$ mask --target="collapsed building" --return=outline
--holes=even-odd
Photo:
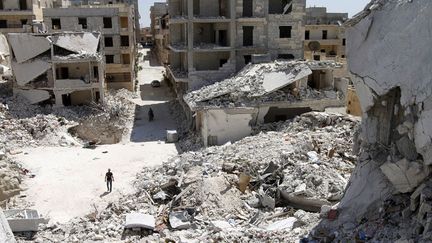
[[[169,47],[171,51],[169,57],[169,65],[167,69],[167,75],[174,85],[178,93],[183,94],[187,91],[193,90],[225,79],[243,68],[246,64],[250,63],[253,54],[266,54],[270,60],[303,58],[304,22],[306,0],[277,1],[271,0],[261,0],[257,1],[245,0],[199,1],[177,0],[169,0],[168,5],[170,40]]]
[[[45,9],[43,10],[44,20],[48,33],[61,33],[65,31],[96,31],[103,34],[102,43],[105,56],[106,70],[106,87],[109,89],[120,89],[124,88],[133,91],[135,87],[136,71],[136,32],[135,19],[138,17],[134,15],[135,10],[134,5],[129,3],[132,1],[84,1],[76,0],[64,3],[62,7]]]
[[[221,145],[229,141],[233,142],[252,134],[253,127],[260,124],[284,121],[306,112],[313,111],[323,111],[325,108],[343,106],[347,83],[347,79],[335,79],[332,72],[342,66],[333,62],[278,61],[270,63],[250,64],[235,76],[229,79],[210,85],[184,95],[184,100],[191,112],[196,114],[188,116],[195,120],[195,128],[201,135],[205,146]]]
[[[25,97],[32,104],[40,103],[42,102],[61,106],[86,104],[103,100],[105,65],[100,48],[101,33],[88,33],[76,32],[74,33],[39,34],[19,33],[12,33],[8,34],[8,41],[10,46],[12,63],[11,63],[14,80],[13,84],[14,94]]]
[[[376,242],[430,242],[432,238],[432,185],[430,177],[430,166],[432,162],[432,115],[432,96],[430,72],[432,65],[429,48],[429,33],[421,30],[430,28],[430,13],[432,9],[432,2],[423,0],[404,1],[400,0],[375,0],[370,2],[364,10],[347,23],[347,40],[349,68],[360,100],[363,116],[361,131],[355,147],[359,155],[358,164],[352,175],[344,196],[338,207],[338,219],[329,230],[331,222],[325,221],[316,229],[316,234],[329,239],[358,239]]]

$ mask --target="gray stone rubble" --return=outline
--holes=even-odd
[[[164,242],[171,240],[178,242],[255,242],[261,240],[295,241],[306,235],[320,221],[320,207],[327,204],[330,210],[340,200],[356,159],[351,153],[352,137],[358,123],[356,119],[340,115],[323,113],[307,113],[290,122],[274,124],[275,131],[262,132],[234,143],[209,148],[194,152],[187,152],[171,159],[159,167],[145,169],[137,175],[136,185],[137,193],[133,195],[126,195],[117,202],[109,205],[102,211],[94,213],[84,218],[79,218],[66,225],[51,223],[47,225],[36,236],[35,242],[81,242],[86,240],[105,241],[111,242],[122,239],[126,242],[135,242],[140,239],[152,242]],[[150,230],[138,232],[124,230],[125,216],[132,212],[152,215],[157,220],[154,232]],[[255,129],[271,129],[271,125]],[[308,154],[313,154],[317,157],[313,160]]]
[[[250,64],[233,77],[202,88],[198,90],[190,92],[184,96],[185,102],[192,108],[197,106],[206,107],[242,107],[269,102],[284,101],[295,101],[301,99],[309,99],[332,98],[343,95],[332,90],[320,91],[305,87],[299,90],[299,95],[295,95],[289,88],[285,88],[268,93],[263,86],[264,74],[272,72],[283,72],[287,74],[296,74],[306,69],[329,68],[340,68],[341,64],[331,61],[276,61],[271,63],[254,64]]]

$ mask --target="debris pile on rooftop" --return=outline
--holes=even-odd
[[[243,70],[233,77],[188,93],[184,97],[185,102],[192,108],[201,107],[232,107],[253,106],[254,104],[261,103],[279,101],[293,101],[301,99],[328,98],[335,98],[341,94],[337,93],[332,90],[320,91],[312,89],[309,87],[303,87],[295,93],[292,89],[286,89],[287,86],[312,74],[311,70],[320,69],[329,69],[340,68],[341,64],[331,61],[276,61],[271,63],[251,64],[247,65]],[[278,77],[274,77],[274,75],[282,74]]]
[[[277,131],[263,132],[255,136],[248,137],[233,144],[208,148],[197,152],[187,152],[171,159],[162,166],[154,168],[147,168],[138,174],[136,182],[137,193],[133,195],[126,195],[117,202],[109,204],[103,211],[91,213],[89,217],[77,219],[67,225],[50,224],[36,235],[36,240],[49,242],[69,240],[73,241],[96,240],[114,241],[123,238],[131,241],[138,240],[142,236],[133,236],[133,232],[123,232],[126,215],[132,212],[142,213],[155,220],[143,240],[155,241],[172,240],[176,242],[199,241],[205,242],[222,241],[233,241],[246,242],[252,240],[267,240],[294,241],[305,235],[317,224],[321,217],[332,217],[333,205],[340,200],[356,159],[351,153],[352,138],[358,121],[352,118],[340,115],[314,112],[305,114],[291,121],[279,124]],[[326,211],[321,213],[321,207]]]

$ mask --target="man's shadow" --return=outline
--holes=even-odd
[[[107,195],[111,193],[109,192],[105,191],[107,192],[102,193],[100,196],[100,198],[102,198]]]

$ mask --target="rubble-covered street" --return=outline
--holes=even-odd
[[[176,242],[241,242],[265,240],[293,241],[307,235],[320,219],[321,206],[328,205],[329,209],[340,200],[357,158],[351,154],[352,139],[358,120],[340,115],[323,113],[310,113],[297,118],[292,122],[282,122],[271,127],[258,128],[276,131],[261,132],[255,136],[246,138],[238,142],[218,147],[212,147],[196,152],[188,152],[172,158],[161,166],[145,169],[138,174],[135,183],[137,193],[123,197],[118,201],[111,203],[92,218],[84,218],[76,219],[68,224],[50,225],[38,236],[39,242],[68,240],[80,242],[86,239],[104,239],[111,242],[124,237],[131,243],[141,237],[131,232],[123,232],[123,226],[126,214],[135,211],[156,217],[155,233],[141,239],[149,242],[172,240]]]
[[[123,242],[197,243],[202,242],[286,242],[313,243],[342,242],[395,242],[399,243],[432,242],[432,94],[430,73],[432,62],[429,49],[432,0],[355,0],[365,8],[335,14],[326,7],[312,7],[312,0],[272,1],[246,1],[168,0],[149,4],[150,27],[140,29],[138,1],[88,3],[85,8],[80,1],[65,1],[40,11],[45,16],[31,16],[32,24],[21,19],[22,33],[9,32],[3,35],[2,30],[13,25],[0,18],[0,243]],[[9,3],[0,8],[9,11],[17,7]],[[343,10],[350,4],[337,3]],[[103,26],[103,30],[95,31],[95,26]],[[66,12],[73,17],[56,15]]]

